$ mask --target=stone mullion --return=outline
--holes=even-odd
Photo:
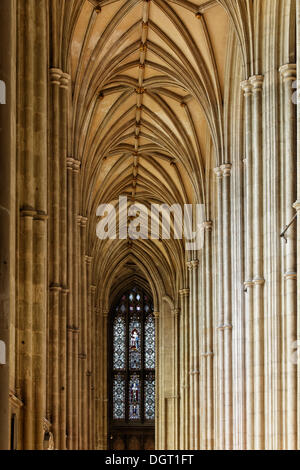
[[[87,220],[85,217],[81,217],[81,260],[81,277],[80,282],[81,300],[80,304],[81,308],[80,324],[81,340],[80,349],[81,389],[80,387],[81,398],[80,402],[81,406],[81,446],[81,450],[87,450],[88,442],[88,415],[87,378],[87,279],[86,258],[85,254],[86,250],[86,230]]]
[[[73,208],[72,212],[73,242],[73,257],[72,261],[73,277],[73,291],[72,295],[73,311],[73,322],[72,326],[73,338],[73,347],[72,351],[73,365],[73,378],[72,383],[73,393],[72,436],[72,450],[79,450],[79,426],[80,422],[79,393],[80,382],[79,375],[79,335],[80,331],[79,314],[80,310],[79,309],[79,271],[80,249],[80,237],[79,235],[80,219],[78,219],[79,205],[79,179],[80,163],[78,160],[74,160],[73,165]]]
[[[248,450],[254,449],[254,398],[253,375],[253,276],[253,233],[252,235],[253,219],[252,186],[252,179],[253,175],[252,166],[252,91],[252,83],[248,80],[241,83],[245,98],[245,107],[244,111],[245,119],[245,153],[246,174],[245,178],[246,184],[246,195],[245,222],[246,236],[245,259],[245,281],[244,285],[245,291],[245,355],[246,377],[246,445]]]
[[[50,334],[50,341],[52,348],[52,352],[50,361],[51,367],[50,379],[52,384],[51,417],[52,427],[54,438],[54,444],[56,449],[60,449],[60,382],[59,351],[59,328],[60,294],[61,290],[60,281],[60,183],[60,85],[60,80],[62,73],[60,69],[50,69],[50,76],[52,91],[52,97],[51,101],[52,109],[52,134],[51,138],[52,148],[52,153],[50,161],[50,180],[52,184],[50,206],[51,204],[51,220],[50,224],[51,234],[50,242],[51,246],[51,254],[50,258],[51,262],[50,293],[50,306],[49,317],[51,333]]]
[[[213,450],[214,446],[214,384],[213,361],[214,356],[213,349],[213,317],[212,294],[212,222],[209,221],[204,223],[205,237],[204,258],[205,256],[204,262],[205,270],[204,268],[205,304],[206,327],[204,332],[206,339],[206,351],[202,352],[206,367],[206,373],[204,378],[204,382],[206,389],[206,450]]]
[[[259,450],[264,448],[265,442],[265,436],[264,395],[264,290],[263,241],[263,171],[262,148],[262,90],[264,77],[258,75],[250,78],[250,82],[253,87],[253,182],[252,186],[253,208],[253,244],[254,306],[253,329],[255,341],[254,350],[254,441],[255,449]]]
[[[286,303],[285,308],[286,330],[286,356],[287,378],[286,382],[287,386],[287,448],[294,451],[297,447],[297,370],[291,358],[291,351],[297,339],[297,280],[296,239],[297,235],[296,230],[296,224],[292,224],[286,233],[287,243],[285,246],[285,265]],[[297,170],[296,163],[296,111],[295,106],[292,100],[293,91],[293,83],[296,79],[296,64],[288,64],[280,68],[280,72],[283,78],[285,101],[284,99],[285,127],[285,179],[284,183],[285,193],[285,224],[288,225],[291,221],[295,214],[293,205],[296,198],[296,174]]]
[[[222,180],[223,174],[221,168],[216,168],[215,172],[217,180],[217,189],[216,191],[217,203],[217,264],[218,277],[217,284],[218,312],[218,324],[217,329],[218,333],[217,346],[218,344],[217,368],[217,372],[218,394],[217,398],[218,406],[218,413],[217,420],[218,428],[217,432],[218,438],[218,442],[217,446],[220,450],[225,448],[224,419],[225,421],[224,406],[224,331],[223,326],[224,322],[223,299],[223,261],[222,257],[223,247],[223,238],[222,240],[223,226],[222,222],[223,220],[222,189]]]
[[[223,326],[224,336],[224,387],[225,395],[224,399],[225,411],[225,446],[226,450],[231,450],[233,446],[233,387],[232,364],[232,323],[231,272],[231,164],[226,164],[221,167],[223,174],[222,186],[223,188],[223,253],[224,278],[223,282],[224,290],[224,322]]]
[[[67,328],[67,388],[66,392],[67,396],[67,450],[73,450],[73,444],[74,446],[73,437],[73,420],[72,416],[73,414],[74,400],[73,367],[73,346],[74,324],[73,308],[74,302],[74,295],[73,274],[74,270],[73,261],[74,260],[73,253],[73,246],[74,242],[73,238],[74,228],[74,218],[73,195],[73,166],[74,160],[70,157],[67,161],[67,194],[68,198],[67,205],[68,246],[68,258],[67,263],[68,281],[70,289],[70,293],[68,297]]]

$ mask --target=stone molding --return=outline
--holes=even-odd
[[[285,64],[279,68],[279,72],[282,77],[284,82],[295,81],[297,78],[297,65],[295,64]]]

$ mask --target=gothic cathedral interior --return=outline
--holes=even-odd
[[[300,196],[300,35],[300,0],[0,0],[0,449],[25,450],[220,450],[300,449]]]

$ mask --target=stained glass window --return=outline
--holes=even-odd
[[[154,317],[151,313],[146,317],[145,326],[145,368],[149,370],[154,369],[155,369],[155,322]]]
[[[111,322],[111,330],[112,339],[110,360],[113,371],[110,392],[112,396],[112,419],[116,421],[122,421],[130,424],[154,421],[155,417],[155,321],[153,313],[153,307],[151,298],[138,288],[133,288],[121,297],[118,303],[112,311]]]
[[[115,374],[113,385],[113,411],[114,419],[120,420],[124,420],[125,418],[125,381],[124,377],[120,374],[116,375]]]
[[[153,374],[149,374],[146,378],[145,383],[145,418],[148,420],[154,420],[155,414],[155,381],[154,376]]]
[[[114,369],[119,370],[125,369],[126,365],[126,331],[125,318],[122,316],[117,316],[114,321],[113,335],[114,339],[113,358],[113,363]]]
[[[141,394],[140,379],[138,375],[135,374],[131,376],[129,386],[129,419],[132,420],[139,420],[141,416],[140,409]]]

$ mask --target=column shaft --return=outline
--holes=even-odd
[[[250,77],[250,81],[253,87],[253,193],[253,247],[254,301],[254,310],[253,327],[255,342],[254,351],[254,439],[255,449],[260,450],[264,448],[265,442],[265,436],[264,395],[264,304],[263,292],[264,288],[263,257],[263,172],[262,149],[262,89],[264,77],[260,76]]]

